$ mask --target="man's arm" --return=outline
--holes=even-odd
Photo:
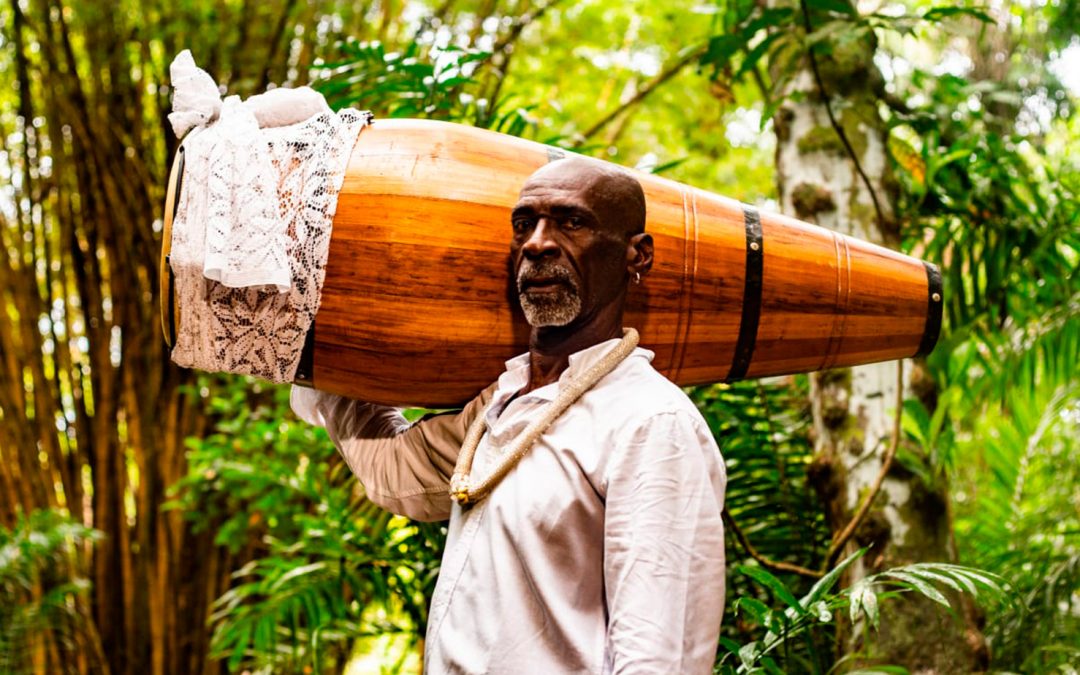
[[[369,499],[388,511],[422,521],[448,520],[451,507],[448,484],[468,426],[490,401],[495,384],[483,391],[459,412],[430,416],[410,425],[397,409],[353,400],[319,391],[294,386],[291,395],[292,408],[301,419],[326,428],[331,439],[363,486]]]
[[[657,414],[640,425],[615,448],[607,472],[605,523],[605,584],[609,615],[606,649],[612,660],[612,673],[712,673],[724,603],[725,565],[722,513],[726,476],[717,446],[705,424],[686,410]]]

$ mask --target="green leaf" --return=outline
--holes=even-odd
[[[689,159],[688,157],[684,157],[676,159],[670,161],[658,164],[648,171],[649,173],[655,175],[661,175],[664,173],[674,169],[681,165]]]
[[[963,593],[965,589],[958,581],[942,571],[937,570],[933,564],[913,564],[906,568],[913,571],[917,570],[919,576],[944,584],[959,593]]]
[[[719,639],[720,646],[728,653],[738,655],[742,646],[739,643],[727,637],[721,636]]]
[[[800,607],[807,607],[823,598],[824,596],[840,578],[846,568],[865,554],[868,548],[864,548],[857,551],[853,554],[839,563],[835,568],[818,580],[808,593],[800,602]]]
[[[761,30],[767,28],[780,29],[779,33],[789,27],[794,18],[795,10],[789,7],[769,7],[761,10],[760,15],[748,22],[740,31],[748,42]]]
[[[922,14],[922,19],[931,22],[939,22],[943,19],[961,16],[969,16],[985,23],[992,24],[996,22],[985,12],[976,8],[949,6],[933,7]]]
[[[978,596],[977,588],[980,586],[990,591],[996,595],[1003,595],[1005,584],[1004,580],[988,572],[954,564],[939,563],[934,565],[938,570],[952,574],[959,581],[969,587],[973,595]]]
[[[274,581],[269,588],[270,592],[278,591],[283,586],[290,581],[299,577],[312,574],[331,570],[329,562],[323,561],[313,563],[293,568]]]
[[[712,65],[718,68],[723,68],[731,59],[734,54],[745,47],[746,42],[740,35],[724,34],[712,37],[709,41],[708,48],[702,58],[703,65]]]
[[[760,644],[756,641],[752,641],[744,645],[739,649],[738,654],[744,668],[752,668],[756,663],[761,654],[761,649]]]
[[[807,6],[812,9],[824,12],[831,12],[851,16],[857,16],[857,12],[854,5],[846,0],[806,0]]]
[[[902,423],[903,430],[911,437],[917,440],[923,448],[927,448],[930,424],[930,415],[923,404],[916,399],[909,398],[904,400]]]
[[[763,603],[755,598],[749,597],[744,597],[736,600],[734,608],[737,612],[744,610],[750,613],[753,618],[760,624],[764,626],[770,611],[768,607]]]
[[[775,597],[783,602],[789,607],[796,610],[799,614],[805,614],[806,610],[799,602],[787,587],[778,579],[762,567],[754,566],[738,566],[737,571],[752,578],[764,586],[771,590]]]
[[[788,34],[783,32],[774,32],[766,37],[747,53],[739,69],[735,75],[735,79],[738,79],[753,69],[761,59],[769,50],[777,40],[787,39]]]
[[[773,659],[765,655],[761,660],[761,663],[765,670],[770,675],[786,675],[785,671],[778,666]]]
[[[872,582],[862,579],[850,588],[850,616],[852,623],[856,622],[860,610],[866,615],[873,627],[877,630],[879,619],[879,613],[876,593],[874,591]]]
[[[926,597],[946,607],[951,607],[949,601],[935,588],[929,583],[912,573],[895,570],[886,570],[882,575],[894,578],[903,582]]]

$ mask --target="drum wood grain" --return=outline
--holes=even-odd
[[[444,407],[461,404],[499,376],[506,360],[526,350],[529,328],[516,304],[509,273],[510,211],[527,176],[559,154],[549,146],[461,125],[423,120],[380,120],[362,131],[350,159],[336,213],[320,309],[314,324],[312,385],[320,389],[373,402]],[[780,215],[760,213],[733,200],[648,174],[637,174],[647,197],[647,228],[655,242],[655,267],[640,285],[631,286],[625,323],[641,331],[641,345],[656,352],[655,367],[681,385],[799,372],[902,358],[932,349],[940,325],[941,301],[940,274],[920,260]]]

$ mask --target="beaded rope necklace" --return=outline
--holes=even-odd
[[[451,479],[449,491],[452,499],[462,506],[473,504],[483,499],[510,472],[548,428],[564,411],[633,352],[639,341],[637,330],[627,327],[619,343],[579,377],[571,379],[544,411],[540,418],[531,423],[511,444],[508,451],[490,474],[477,485],[471,485],[470,474],[475,454],[484,433],[486,416],[494,401],[473,421],[468,430]]]

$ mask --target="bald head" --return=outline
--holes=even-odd
[[[645,231],[646,205],[644,193],[640,183],[629,172],[614,165],[601,161],[578,156],[573,156],[546,164],[531,175],[526,181],[521,192],[522,196],[545,191],[575,191],[586,199],[602,223],[612,232],[628,237]]]

